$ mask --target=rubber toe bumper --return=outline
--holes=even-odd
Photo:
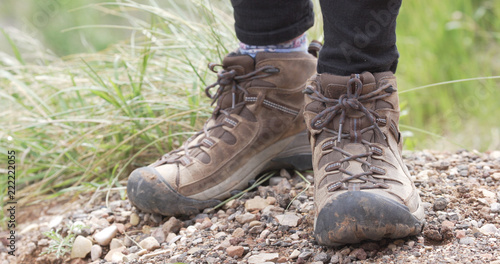
[[[202,201],[189,198],[180,194],[171,187],[154,168],[148,167],[143,167],[133,171],[129,177],[127,187],[128,197],[132,204],[142,211],[150,213],[156,213],[167,216],[182,215],[191,215],[199,213],[202,209],[215,206],[221,202],[218,200],[210,200]]]
[[[330,201],[326,203],[319,213],[315,223],[314,235],[319,244],[327,246],[336,246],[353,243],[357,243],[364,240],[380,240],[384,238],[400,238],[420,233],[423,227],[423,220],[419,220],[409,211],[407,207],[397,202],[385,197],[371,193],[360,191],[349,191],[337,196]]]

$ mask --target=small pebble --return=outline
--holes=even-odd
[[[117,227],[114,225],[112,225],[102,230],[94,235],[94,238],[96,242],[103,246],[105,246],[109,245],[112,239],[116,236],[117,232]]]
[[[494,202],[496,203],[492,203],[490,206],[490,212],[493,213],[499,213],[500,211],[500,203]]]
[[[497,228],[494,224],[485,224],[478,230],[482,233],[486,235],[491,235],[497,233],[498,229]]]
[[[299,258],[300,252],[298,249],[296,249],[290,254],[289,258],[292,259],[296,259],[298,256]]]
[[[354,249],[350,254],[350,256],[353,256],[360,260],[365,260],[367,257],[367,253],[361,248],[356,248],[358,249]]]
[[[320,262],[322,263],[326,262],[329,258],[329,256],[324,252],[322,252],[314,256],[314,261]],[[366,260],[366,255],[365,258]]]
[[[299,258],[304,259],[302,260],[306,260],[314,253],[310,251],[306,251],[302,252],[299,256]]]
[[[94,261],[98,260],[101,257],[102,253],[102,247],[99,245],[93,245],[91,248],[91,260]]]
[[[434,205],[433,206],[434,210],[439,211],[439,210],[443,210],[447,207],[448,203],[448,201],[447,199],[443,197],[439,197],[434,201]]]
[[[139,216],[135,213],[132,213],[130,216],[130,224],[134,226],[138,225],[140,221],[140,220]]]
[[[87,254],[91,251],[92,243],[90,240],[82,236],[77,236],[73,243],[72,249],[71,252],[71,258],[85,258]]]
[[[239,258],[242,257],[242,256],[244,252],[244,248],[241,246],[229,246],[226,250],[227,255],[231,257],[235,257]]]
[[[146,250],[151,251],[160,247],[160,245],[157,240],[153,237],[148,237],[146,238],[140,242],[139,241],[139,246]]]
[[[470,237],[464,237],[460,239],[459,243],[465,245],[473,245],[475,242],[474,238]]]

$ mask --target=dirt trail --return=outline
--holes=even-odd
[[[122,200],[119,191],[112,192],[106,208],[105,193],[95,194],[82,194],[71,199],[56,200],[18,210],[21,223],[17,229],[18,235],[16,257],[9,256],[5,231],[1,233],[0,256],[1,263],[169,263],[177,262],[192,263],[454,263],[500,263],[500,151],[485,153],[462,151],[453,153],[423,152],[405,152],[404,157],[419,190],[425,207],[427,223],[421,236],[395,240],[385,240],[332,248],[318,246],[311,237],[313,225],[313,187],[307,188],[307,183],[300,177],[283,170],[270,180],[267,186],[262,186],[238,200],[230,202],[220,209],[185,218],[171,218],[137,212],[126,199]],[[40,256],[41,252],[49,248],[51,241],[42,232],[60,228],[64,237],[68,234],[68,226],[76,224],[83,226],[73,231],[77,235],[74,250],[59,258],[52,254]],[[313,180],[309,174],[307,180]]]

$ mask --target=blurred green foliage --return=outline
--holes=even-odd
[[[401,56],[397,74],[400,91],[426,85],[447,81],[500,75],[500,6],[497,0],[443,0],[441,1],[404,1],[398,20],[398,46]],[[484,79],[443,85],[402,93],[400,97],[408,113],[402,120],[403,124],[441,135],[456,145],[444,144],[441,138],[415,132],[415,137],[406,141],[406,147],[449,148],[465,147],[486,150],[500,148],[500,124],[498,120],[500,93],[500,79]]]
[[[105,0],[25,0],[21,1],[11,0],[2,0],[0,3],[0,27],[12,26],[22,29],[40,40],[57,55],[62,56],[76,53],[89,52],[93,52],[105,49],[109,45],[130,36],[130,31],[126,30],[111,30],[107,28],[86,28],[64,32],[66,29],[79,26],[120,24],[127,23],[126,19],[103,12],[91,5],[97,3],[110,2]]]
[[[451,80],[500,75],[500,6],[496,0],[444,0],[431,2],[425,1],[404,1],[398,21],[398,45],[401,55],[398,72],[400,90]],[[437,141],[442,142],[442,138],[416,131],[422,129],[437,135],[444,135],[453,145],[445,144],[446,148],[457,146],[458,141],[460,146],[482,149],[493,147],[483,139],[490,136],[493,142],[499,144],[500,130],[493,113],[496,109],[496,102],[500,99],[497,91],[499,80],[480,80],[439,86],[401,94],[402,104],[408,114],[401,120],[407,131],[413,131],[413,137],[407,137],[407,147],[412,148],[430,147]],[[23,1],[5,0],[0,3],[0,26],[15,26],[33,34],[41,40],[57,55],[62,56],[77,53],[101,51],[111,44],[130,38],[131,30],[123,28],[110,28],[106,25],[126,25],[133,28],[126,16],[120,15],[92,4],[110,2],[102,0],[55,0],[51,1],[29,0]],[[318,14],[317,25],[310,35],[321,38],[320,18]],[[158,1],[155,5],[164,4],[167,9],[170,2],[174,2],[178,5],[191,5],[177,1]],[[135,16],[147,17],[145,13],[137,12]],[[0,46],[4,50],[7,45],[5,41]],[[135,1],[146,5],[149,1]],[[475,134],[480,134],[482,138],[478,138]],[[213,1],[215,6],[219,1]]]

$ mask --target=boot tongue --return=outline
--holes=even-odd
[[[350,76],[340,76],[322,73],[320,76],[320,92],[325,96],[332,99],[338,99],[342,95],[347,93],[347,84],[350,79],[353,78],[359,77],[363,84],[363,86],[361,94],[366,94],[375,90],[376,86],[375,77],[369,72],[364,72],[360,74],[353,74]]]
[[[223,62],[223,66],[226,71],[235,70],[237,75],[243,75],[255,70],[255,60],[251,57],[248,55],[244,55],[236,53],[232,53],[230,54],[224,58]]]

